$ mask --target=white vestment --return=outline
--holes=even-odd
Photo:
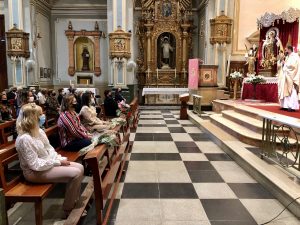
[[[281,107],[284,108],[296,110],[299,110],[299,97],[294,85],[298,86],[299,88],[300,68],[300,60],[298,54],[294,53],[291,53],[287,58],[287,59],[282,69],[282,77],[283,81],[282,82],[279,86],[280,103]],[[283,94],[284,92],[286,93],[287,92],[289,94]]]

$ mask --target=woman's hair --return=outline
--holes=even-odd
[[[22,106],[23,104],[27,104],[28,103],[29,93],[28,91],[24,90],[22,90],[21,93],[20,97]]]
[[[34,103],[28,103],[22,107],[22,113],[21,118],[16,125],[17,131],[19,135],[21,134],[28,133],[32,135],[37,128],[38,128],[38,124],[39,118],[42,113],[42,108]]]
[[[105,90],[104,93],[105,97],[112,91],[109,90]]]
[[[90,92],[86,92],[85,94],[84,92],[81,98],[81,102],[82,106],[89,106],[91,99],[91,93]]]
[[[73,94],[69,94],[64,96],[63,97],[61,105],[61,112],[70,111],[71,107],[72,109],[73,101],[75,97]]]

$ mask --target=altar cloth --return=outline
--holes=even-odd
[[[142,96],[153,94],[173,94],[180,95],[185,93],[189,93],[189,89],[187,88],[143,88]]]

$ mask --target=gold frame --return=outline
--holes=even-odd
[[[24,32],[24,31],[17,28],[15,23],[14,26],[14,27],[7,32],[6,31],[7,45],[7,55],[10,57],[21,57],[28,58],[30,57],[29,44],[29,33]]]

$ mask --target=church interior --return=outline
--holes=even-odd
[[[300,0],[66,0],[0,0],[0,225],[170,225],[300,225],[300,30]]]

